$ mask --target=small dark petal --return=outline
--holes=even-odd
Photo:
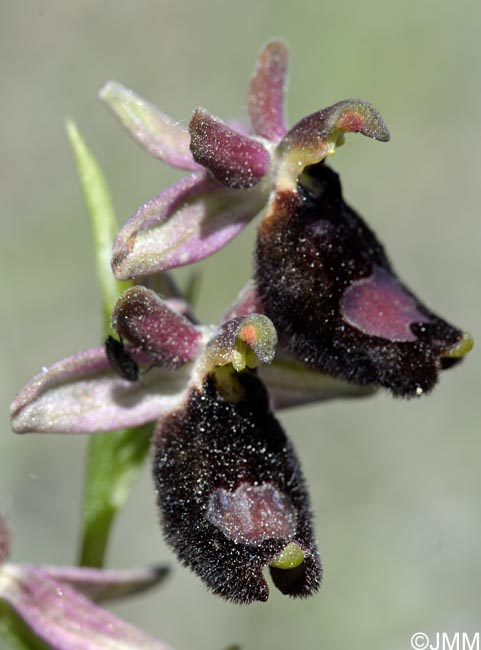
[[[199,348],[201,336],[200,330],[183,316],[172,309],[154,292],[142,286],[134,286],[127,290],[117,301],[113,310],[111,319],[113,329],[117,331],[119,335],[127,339],[139,350],[145,353],[152,362],[166,368],[175,369],[194,359]],[[122,352],[117,350],[112,357],[118,366],[127,359],[120,359]]]
[[[217,118],[213,117],[204,109],[199,108],[195,111],[189,126],[191,137],[191,151],[196,162],[206,167],[220,183],[232,188],[241,189],[251,188],[258,184],[267,171],[270,163],[270,154],[261,143],[247,136],[240,134]]]
[[[410,397],[430,391],[437,382],[439,370],[446,365],[443,356],[454,356],[451,351],[462,341],[463,333],[440,318],[423,305],[397,278],[380,242],[359,216],[343,201],[338,175],[322,163],[308,168],[301,178],[297,191],[278,192],[270,211],[260,225],[256,255],[256,279],[259,297],[265,312],[275,324],[281,344],[301,361],[316,369],[363,385],[372,384],[387,387],[396,395]]]
[[[183,563],[194,571],[213,592],[237,603],[247,603],[267,600],[269,592],[262,570],[277,558],[292,541],[298,546],[310,568],[308,581],[298,581],[298,586],[289,594],[307,596],[318,589],[321,577],[321,567],[313,531],[308,497],[297,458],[280,425],[269,410],[265,388],[253,374],[241,373],[233,376],[239,384],[236,402],[225,401],[211,376],[207,379],[201,389],[192,389],[183,408],[164,420],[157,431],[155,442],[154,474],[165,537]]]

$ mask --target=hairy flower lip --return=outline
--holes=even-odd
[[[265,315],[251,314],[224,322],[216,329],[196,326],[166,307],[154,292],[139,285],[126,290],[114,308],[112,323],[125,337],[130,353],[136,350],[135,344],[150,336],[148,345],[143,345],[142,353],[147,360],[152,351],[162,349],[162,363],[170,365],[172,357],[164,355],[165,350],[174,351],[184,338],[187,343],[189,373],[182,390],[173,395],[167,409],[157,415],[159,432],[177,417],[182,423],[182,432],[186,430],[185,410],[192,395],[199,396],[198,404],[201,410],[208,407],[209,396],[204,387],[209,384],[216,395],[216,412],[212,422],[222,438],[224,429],[222,414],[229,412],[235,416],[235,422],[252,437],[249,446],[242,435],[236,439],[239,470],[243,467],[243,455],[252,456],[246,479],[255,487],[259,464],[264,464],[263,480],[274,487],[257,494],[257,501],[251,511],[253,522],[246,527],[241,518],[238,522],[242,536],[230,541],[238,557],[235,567],[236,578],[228,589],[226,581],[232,577],[229,552],[224,558],[224,565],[218,567],[217,581],[209,585],[213,591],[234,602],[266,601],[270,592],[262,571],[282,553],[285,546],[293,541],[306,550],[306,572],[300,573],[296,583],[287,587],[275,577],[274,583],[291,596],[308,596],[320,586],[321,566],[311,526],[307,494],[300,475],[299,462],[295,459],[285,436],[269,410],[267,392],[253,370],[258,360],[272,361],[277,340],[275,328]],[[47,370],[46,386],[52,386],[59,377],[71,380],[71,373],[82,369],[78,356],[57,364],[52,377]],[[83,361],[91,371],[104,371],[108,361],[102,347],[84,354]],[[217,451],[212,447],[212,452],[219,471],[231,472],[231,480],[241,480],[241,474],[223,456],[229,451],[221,445]],[[24,408],[34,407],[42,411],[42,386],[34,379],[33,386],[35,397],[23,395],[19,400]],[[263,421],[273,427],[273,440],[265,443],[270,450],[267,458],[258,436],[253,438],[252,428],[244,420],[250,418],[252,426],[257,426],[259,435],[264,435]],[[199,570],[201,558],[187,560],[176,543],[172,543],[186,563],[205,579],[206,575]],[[262,515],[269,510],[280,520],[276,525],[264,526]],[[47,572],[37,577],[48,589],[55,578]],[[194,451],[195,437],[189,434],[185,442],[185,453]],[[214,503],[211,527],[222,526]],[[254,386],[254,393],[262,399],[252,399],[245,405],[250,386]],[[152,329],[148,320],[153,316],[164,326]],[[73,583],[80,578],[60,571],[60,575]],[[274,455],[278,457],[277,464],[282,471],[282,481],[273,464]],[[76,597],[81,612],[89,606]],[[131,387],[132,383],[116,378],[117,383]],[[70,587],[65,587],[66,602],[70,602]],[[106,596],[101,590],[90,595],[99,598]],[[256,357],[256,362],[244,349],[245,345]],[[201,447],[207,452],[211,442],[208,436],[209,443]],[[197,545],[193,552],[208,548]],[[226,503],[226,513],[232,504],[232,500]],[[26,622],[34,626],[35,617]],[[198,433],[204,428],[199,420]],[[232,435],[228,425],[224,433]],[[18,414],[14,425],[19,428]],[[211,420],[207,413],[205,425]],[[168,493],[164,489],[161,499]],[[177,507],[182,500],[176,498]],[[240,497],[236,492],[234,502]],[[164,525],[170,530],[168,520]],[[20,615],[28,616],[27,610]],[[183,366],[174,375],[183,370]]]
[[[325,164],[309,166],[296,186],[296,191],[283,188],[277,191],[267,214],[258,228],[255,278],[257,294],[262,310],[276,325],[281,345],[294,357],[303,361],[311,368],[362,385],[372,384],[389,389],[395,396],[414,397],[429,393],[437,382],[440,370],[455,364],[447,357],[443,362],[440,358],[454,348],[456,355],[466,354],[470,347],[470,339],[430,310],[397,277],[382,245],[357,213],[344,202],[338,175]]]
[[[258,361],[272,362],[277,339],[275,329],[266,316],[252,313],[225,321],[216,329],[194,325],[167,307],[152,290],[139,286],[126,290],[114,308],[112,324],[125,338],[125,345],[131,354],[139,354],[139,349],[135,344],[140,342],[142,359],[147,364],[152,350],[161,351],[162,364],[171,364],[171,355],[181,343],[180,339],[185,338],[188,362],[176,371],[169,371],[171,379],[181,375],[182,388],[171,395],[162,412],[158,412],[150,419],[158,419],[158,430],[175,416],[183,413],[190,395],[198,393],[202,397],[203,386],[208,382],[218,382],[220,413],[227,407],[234,413],[241,408],[239,423],[244,427],[244,413],[250,417],[251,407],[244,404],[248,382],[254,382],[256,392],[262,394],[262,400],[253,402],[259,417],[274,421],[268,410],[267,393],[252,369]],[[321,577],[321,567],[312,532],[307,534],[306,523],[310,516],[305,508],[306,494],[299,481],[291,476],[293,467],[297,477],[300,463],[291,461],[291,471],[284,467],[285,478],[280,486],[293,500],[296,515],[294,519],[298,524],[294,530],[287,526],[288,521],[279,527],[251,533],[258,536],[255,545],[261,556],[253,563],[251,544],[245,548],[241,539],[236,543],[240,559],[237,568],[237,580],[230,591],[223,586],[226,576],[231,575],[229,565],[219,575],[219,584],[211,586],[215,592],[236,602],[266,601],[270,590],[262,572],[268,565],[282,554],[284,548],[293,541],[305,550],[306,566],[293,582],[292,574],[288,583],[274,574],[274,583],[291,596],[306,596],[318,589]],[[88,369],[90,380],[96,372],[105,373],[109,370],[104,346],[59,363],[40,380],[34,379],[17,401],[22,406],[14,421],[16,430],[33,430],[43,416],[45,421],[44,430],[60,429],[58,409],[53,417],[42,415],[45,399],[49,399],[48,388],[56,389],[58,381],[67,380],[67,391],[86,380],[82,373]],[[97,424],[85,426],[85,420],[72,424],[71,431],[80,430],[86,433],[98,430],[100,421],[89,405],[88,412]],[[125,387],[132,391],[132,383],[114,376],[111,370],[107,383]],[[242,454],[251,453],[252,446],[245,444],[241,435],[238,441],[239,462],[242,467]],[[270,470],[268,461],[263,475],[266,482],[276,481],[276,472]],[[264,452],[259,447],[258,456],[251,464],[254,477]],[[150,329],[149,318],[153,315],[166,326]],[[61,397],[59,402],[54,400],[54,406],[59,407],[65,399],[64,387],[60,384]],[[285,505],[282,499],[278,499],[276,512],[279,517]],[[258,512],[263,512],[267,506],[261,498],[256,505]],[[29,408],[38,409],[35,418],[25,413]],[[22,416],[29,421],[24,429],[19,426]],[[281,446],[285,453],[287,442],[283,433],[278,432],[284,441]],[[74,394],[73,401],[85,404],[85,393],[80,401]],[[244,349],[244,345],[256,356],[256,362]],[[225,367],[228,372],[223,374],[217,371]],[[166,372],[162,367],[151,372]],[[65,407],[71,416],[70,402]],[[236,365],[243,372],[238,373],[233,369]],[[150,336],[148,346],[142,343]],[[219,455],[216,462],[224,465]],[[147,383],[141,390],[149,390]],[[47,395],[41,393],[47,386]],[[233,382],[234,392],[229,392]],[[296,376],[292,383],[298,384]],[[236,394],[236,383],[240,389]]]
[[[281,554],[287,545],[294,542],[305,551],[305,573],[283,593],[304,598],[319,589],[322,571],[311,521],[309,500],[295,452],[268,407],[268,397],[262,382],[250,371],[236,374],[233,380],[239,386],[232,392],[234,399],[225,396],[227,392],[219,386],[215,374],[209,375],[201,386],[194,386],[176,411],[159,423],[154,439],[155,460],[153,470],[166,540],[173,547],[181,561],[195,572],[213,592],[233,602],[246,603],[268,600],[269,590],[262,571]],[[269,510],[270,517],[267,521],[263,518]]]
[[[260,377],[269,389],[272,410],[278,410],[336,398],[350,399],[372,396],[378,391],[379,387],[372,385],[359,385],[310,368],[288,352],[282,342],[278,342],[276,356],[273,364],[262,364],[258,371]],[[240,292],[237,298],[223,316],[222,320],[226,321],[256,313],[266,313],[261,301],[255,279],[251,278]]]

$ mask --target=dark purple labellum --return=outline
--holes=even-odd
[[[273,580],[284,593],[294,596],[307,597],[319,588],[321,577],[321,566],[312,527],[309,500],[297,457],[279,424],[269,409],[267,394],[263,384],[251,373],[232,374],[232,380],[240,384],[234,393],[241,398],[234,402],[227,401],[217,389],[215,380],[211,377],[206,380],[201,390],[192,389],[183,408],[164,420],[158,429],[155,441],[154,475],[165,537],[182,562],[198,574],[211,590],[229,600],[239,603],[268,600],[269,589],[263,575],[264,568],[279,557],[289,544],[299,551],[301,562],[291,569],[287,561],[284,568],[270,569],[282,573]]]
[[[139,379],[139,367],[136,361],[127,350],[122,340],[118,340],[109,335],[105,341],[105,349],[108,360],[112,368],[119,376],[133,383]]]
[[[275,324],[281,344],[300,360],[312,367],[363,385],[376,384],[389,388],[395,395],[411,397],[431,390],[437,381],[439,369],[457,361],[449,359],[447,364],[442,358],[461,340],[463,333],[437,316],[422,304],[397,278],[381,244],[363,221],[343,200],[338,175],[323,163],[307,168],[301,177],[297,192],[279,191],[268,214],[260,225],[256,253],[256,279],[260,300],[265,313]]]

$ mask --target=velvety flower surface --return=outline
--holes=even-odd
[[[365,100],[347,99],[303,118],[289,130],[285,126],[283,98],[287,67],[287,49],[282,42],[272,41],[264,48],[250,85],[248,104],[252,132],[227,124],[201,107],[194,112],[188,133],[146,101],[115,82],[109,82],[99,94],[136,139],[152,153],[173,166],[195,172],[140,208],[124,227],[115,242],[112,267],[118,279],[138,277],[156,271],[197,261],[221,248],[261,210],[265,211],[259,229],[255,259],[256,311],[269,315],[278,330],[281,347],[308,367],[360,384],[386,387],[395,395],[418,396],[433,389],[440,370],[455,364],[472,346],[471,338],[433,313],[397,277],[382,245],[357,213],[344,202],[338,176],[323,163],[343,142],[346,133],[355,132],[380,141],[389,141],[389,132],[379,112]]]
[[[11,533],[4,519],[0,516],[0,614],[3,626],[8,619],[13,630],[19,633],[21,627],[26,628],[36,642],[42,642],[54,650],[168,650],[168,646],[115,616],[95,603],[136,593],[157,584],[166,574],[166,568],[116,571],[73,567],[40,567],[7,562],[11,546]]]
[[[259,229],[256,254],[256,281],[261,310],[270,315],[278,329],[281,342],[289,352],[310,366],[357,383],[380,385],[401,396],[418,396],[431,390],[437,381],[439,370],[458,362],[471,346],[470,337],[440,318],[422,303],[397,277],[383,247],[361,218],[343,200],[338,175],[323,163],[309,167],[302,175],[295,191],[279,190]]]
[[[320,586],[321,567],[312,525],[309,502],[299,462],[292,447],[268,406],[268,397],[262,382],[251,372],[236,373],[224,368],[210,373],[201,386],[190,390],[182,407],[159,423],[154,442],[155,455],[153,471],[166,539],[173,546],[182,562],[193,569],[213,592],[235,602],[267,601],[269,592],[262,570],[269,564],[274,582],[282,592],[291,596],[309,596]]]

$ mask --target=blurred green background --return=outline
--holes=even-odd
[[[480,72],[480,2],[354,0],[291,2],[259,0],[197,2],[180,0],[3,2],[0,6],[1,121],[0,190],[2,228],[0,258],[2,271],[1,366],[0,507],[15,530],[14,561],[71,563],[76,555],[85,439],[59,436],[13,436],[8,423],[8,406],[16,391],[43,366],[100,341],[101,321],[89,225],[63,128],[66,115],[75,119],[105,169],[121,223],[142,203],[181,176],[148,156],[122,130],[96,98],[97,89],[110,77],[131,87],[186,124],[194,107],[203,106],[221,117],[246,118],[246,89],[260,46],[273,35],[288,41],[292,55],[288,102],[289,122],[340,99],[360,96],[376,104],[391,129],[392,141],[385,145],[352,135],[330,163],[342,173],[345,195],[378,232],[403,278],[432,308],[481,339],[480,286]],[[174,575],[162,590],[115,607],[115,611],[181,650],[220,650],[235,641],[250,650],[408,648],[413,632],[481,632],[481,461],[479,355],[476,347],[465,364],[445,374],[432,396],[408,403],[382,395],[363,401],[341,401],[283,413],[281,418],[295,443],[310,485],[325,575],[322,592],[305,602],[290,601],[273,589],[268,603],[237,608],[209,595],[197,578],[178,566],[162,540],[148,466],[117,523],[109,556],[110,567],[169,561]],[[204,263],[199,315],[214,322],[250,274],[254,225],[232,245]]]

